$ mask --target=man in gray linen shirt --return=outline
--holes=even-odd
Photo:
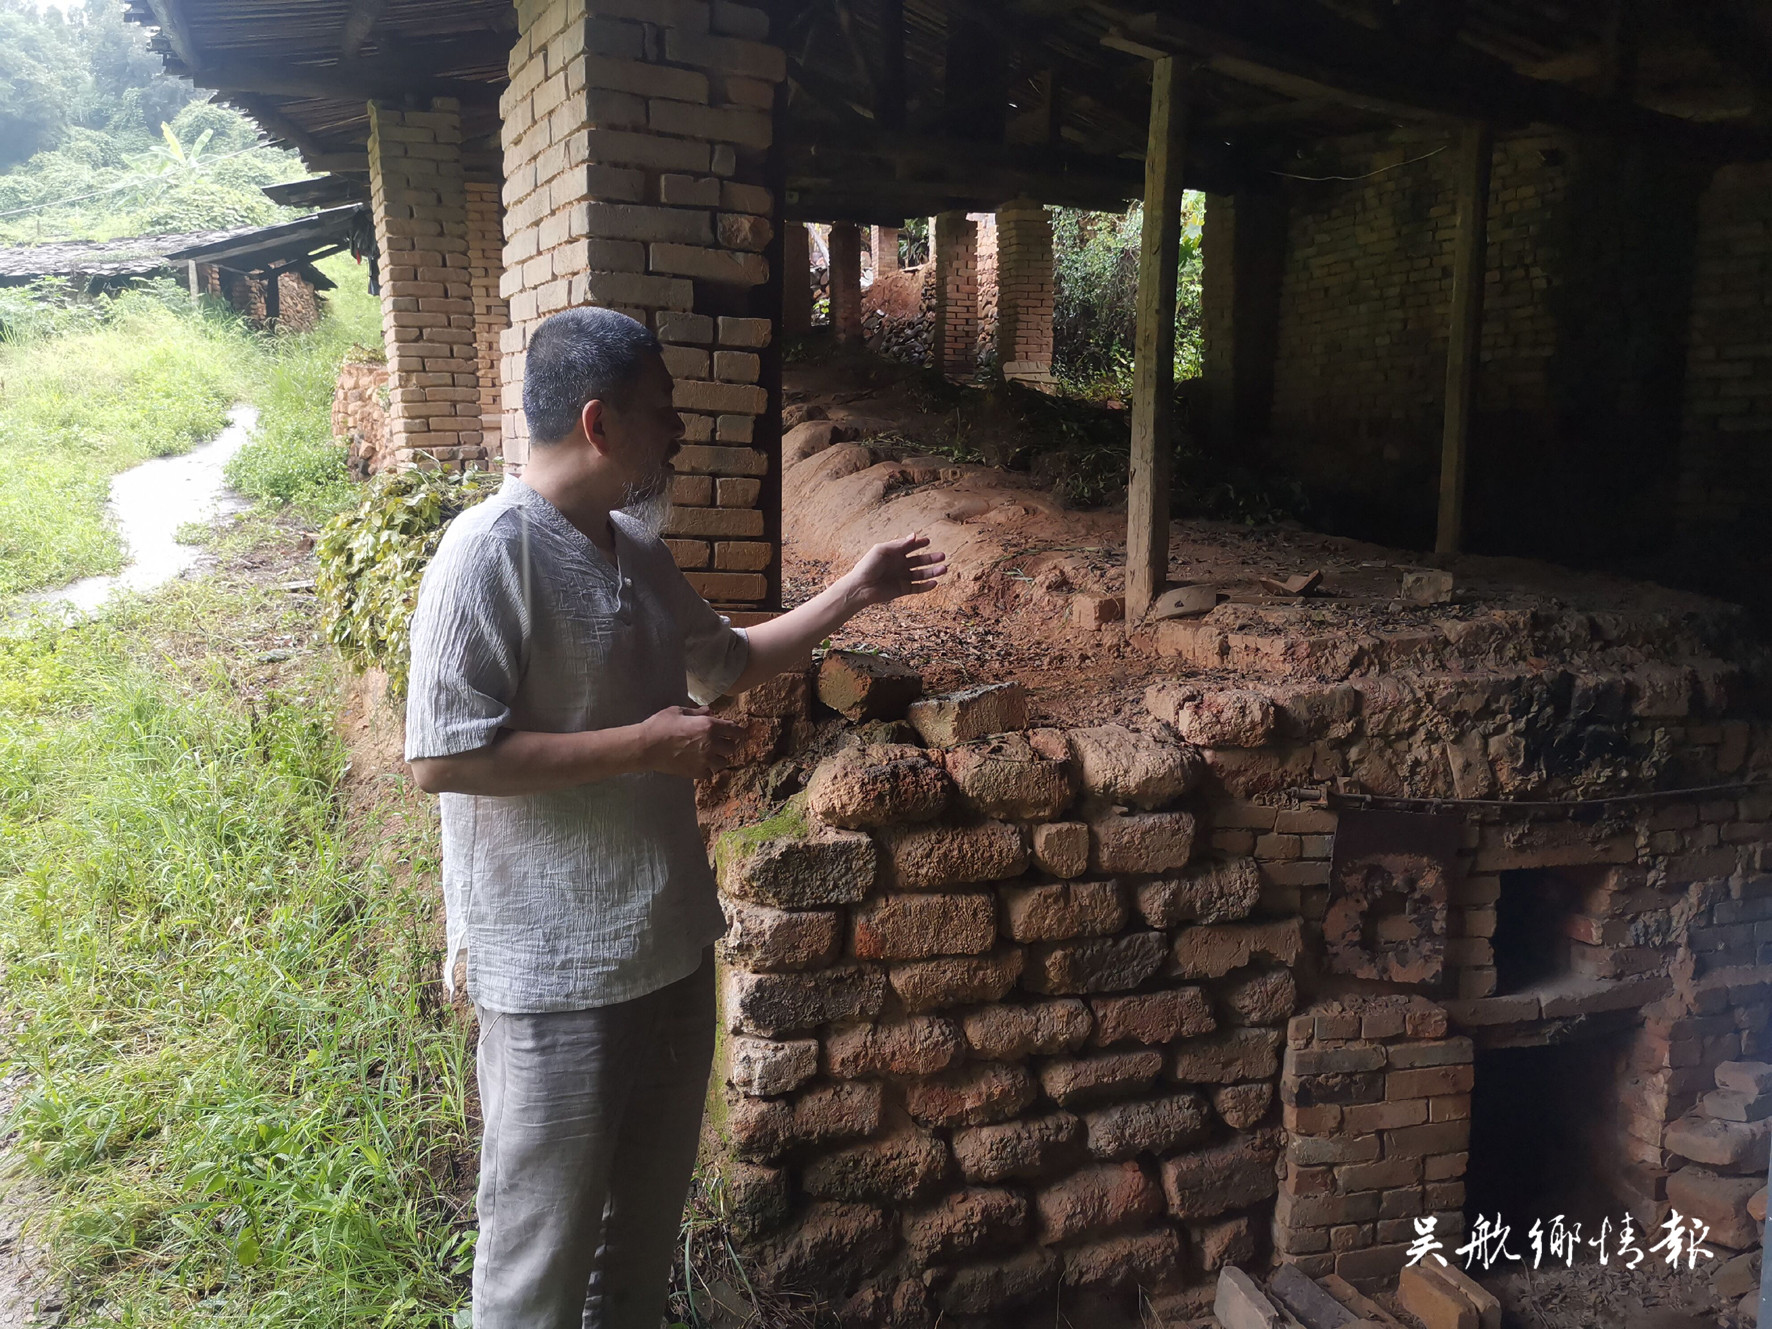
[[[478,1072],[484,1120],[473,1297],[475,1329],[658,1329],[681,1210],[695,1158],[714,1035],[712,944],[725,928],[696,820],[693,781],[725,766],[742,731],[705,707],[807,660],[812,646],[865,607],[934,588],[946,562],[917,535],[879,545],[814,600],[749,631],[733,627],[691,588],[656,532],[683,428],[657,340],[642,324],[612,311],[584,307],[552,316],[534,332],[526,355],[523,404],[533,444],[525,475],[452,522],[424,576],[412,628],[406,755],[421,788],[442,795],[443,872],[447,925],[446,983],[464,983],[480,1017]]]

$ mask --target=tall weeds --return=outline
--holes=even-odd
[[[450,1009],[437,1005],[430,883],[435,849],[428,816],[381,803],[345,819],[345,755],[332,730],[334,665],[319,655],[281,691],[256,693],[239,658],[192,649],[213,624],[236,643],[280,626],[271,593],[182,585],[97,625],[0,642],[0,705],[11,721],[0,734],[0,992],[15,1024],[10,1054],[30,1075],[17,1115],[21,1155],[51,1194],[51,1242],[72,1278],[71,1324],[263,1326],[449,1325],[472,1250],[462,1201],[468,1145],[468,1041]]]

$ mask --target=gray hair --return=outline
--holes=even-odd
[[[571,433],[586,403],[594,399],[620,403],[639,376],[649,355],[661,352],[656,335],[633,318],[613,310],[599,307],[582,307],[562,311],[546,319],[531,336],[524,367],[523,408],[533,443],[553,444]]]

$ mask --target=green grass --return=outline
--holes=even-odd
[[[343,450],[331,440],[331,400],[339,362],[358,348],[378,355],[382,344],[380,299],[367,293],[364,270],[343,254],[318,265],[339,285],[327,295],[327,316],[311,333],[276,339],[264,348],[250,397],[262,412],[252,440],[227,467],[228,481],[243,493],[262,500],[291,504],[308,520],[317,523],[361,499],[362,491],[347,474]]]
[[[334,732],[338,669],[329,651],[299,656],[273,685],[253,660],[268,642],[312,640],[311,609],[292,610],[276,591],[209,581],[179,584],[93,624],[0,641],[0,935],[0,990],[19,1029],[12,1050],[31,1078],[17,1116],[21,1152],[51,1196],[50,1243],[71,1279],[68,1325],[247,1326],[448,1325],[462,1298],[471,1247],[457,1180],[470,1150],[468,1036],[454,1014],[436,1003],[435,832],[420,804],[347,786],[345,753]]]
[[[240,400],[259,406],[260,418],[252,440],[228,467],[229,482],[252,497],[291,505],[316,525],[360,496],[346,472],[343,450],[331,441],[330,406],[337,365],[354,344],[380,352],[379,301],[366,292],[362,269],[340,255],[321,264],[338,283],[320,325],[307,333],[273,337],[255,333],[231,316],[210,311],[198,315],[162,290],[130,293],[106,305],[59,311],[45,304],[41,320],[13,322],[31,330],[0,346],[0,598],[120,569],[124,552],[104,513],[111,475],[149,458],[182,452],[214,436],[226,423],[226,408]]]
[[[252,348],[233,322],[182,315],[148,295],[120,300],[102,327],[0,347],[0,596],[66,583],[80,577],[118,570],[123,552],[103,513],[111,475],[148,458],[181,452],[211,437],[226,424],[226,409],[246,392]]]

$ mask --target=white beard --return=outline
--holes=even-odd
[[[671,481],[674,473],[668,468],[662,468],[652,480],[627,486],[620,510],[641,526],[648,536],[656,538],[660,535],[669,515],[671,507]]]

